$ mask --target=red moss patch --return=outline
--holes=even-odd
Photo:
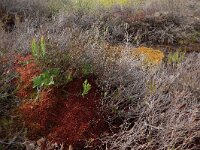
[[[32,79],[38,75],[39,75],[41,71],[40,70],[34,62],[32,57],[33,56],[29,55],[25,57],[19,56],[21,55],[16,55],[15,69],[19,74],[20,78],[19,83],[20,87],[17,94],[20,98],[27,99],[29,97],[30,97],[34,90],[33,91]]]
[[[73,148],[78,149],[84,149],[85,144],[90,141],[94,141],[92,145],[95,147],[96,139],[102,134],[107,131],[107,125],[104,120],[102,113],[98,110],[99,103],[101,96],[95,83],[94,77],[90,77],[88,81],[92,86],[92,88],[84,98],[81,94],[82,90],[82,84],[84,81],[84,79],[75,79],[70,83],[63,88],[52,88],[48,90],[44,90],[40,93],[40,97],[38,101],[27,102],[20,107],[19,112],[21,114],[26,126],[28,127],[28,138],[32,140],[36,140],[42,137],[46,137],[48,141],[60,143],[64,143],[65,150],[68,150],[68,145],[73,145]],[[18,67],[17,71],[21,74],[22,84],[20,84],[20,89],[18,94],[22,97],[23,95],[25,98],[30,97],[32,90],[32,77],[38,74],[39,70],[34,63],[31,63],[26,66],[22,68]]]

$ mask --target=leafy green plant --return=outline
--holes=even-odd
[[[88,94],[88,93],[91,89],[91,85],[88,81],[87,79],[86,79],[83,84],[83,90],[82,95],[83,97]]]
[[[185,57],[185,52],[183,52],[179,50],[177,52],[173,53],[169,53],[167,59],[168,64],[170,64],[181,63]]]
[[[51,69],[53,70],[48,70],[44,72],[38,76],[33,79],[33,88],[41,89],[43,87],[47,87],[51,85],[55,85],[55,81],[53,80],[58,76],[59,72],[59,69]]]
[[[31,50],[32,54],[35,58],[37,60],[40,58],[44,58],[46,54],[46,46],[44,38],[44,37],[43,35],[40,39],[40,43],[38,45],[35,38],[32,40],[31,45]]]

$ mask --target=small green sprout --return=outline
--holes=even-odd
[[[72,73],[70,73],[72,72],[68,73],[66,77],[67,81],[66,82],[68,83],[72,81],[73,79]]]
[[[83,97],[88,94],[88,93],[91,89],[91,84],[89,84],[87,79],[86,79],[83,84],[83,90],[82,95]]]
[[[44,36],[42,36],[40,40],[40,45],[38,45],[35,38],[32,40],[31,45],[31,50],[32,54],[35,58],[37,60],[42,57],[43,59],[45,57],[46,53],[46,46],[44,38]]]

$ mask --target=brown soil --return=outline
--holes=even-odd
[[[104,133],[107,133],[108,127],[106,123],[103,118],[103,114],[98,109],[101,96],[96,85],[95,84],[95,80],[93,76],[88,78],[88,82],[92,85],[92,88],[86,96],[84,97],[81,95],[82,89],[83,78],[79,78],[75,79],[71,82],[65,87],[59,88],[51,88],[47,90],[43,90],[40,94],[39,101],[30,101],[26,102],[20,107],[19,112],[21,114],[26,126],[28,129],[28,138],[31,140],[37,140],[42,137],[46,137],[47,140],[52,142],[63,143],[66,150],[68,150],[69,145],[72,145],[74,149],[97,149],[94,147],[100,144],[97,140],[98,137]],[[19,89],[18,96],[22,98],[28,99],[34,91],[32,87],[32,78],[40,72],[35,63],[32,62],[25,66],[19,64],[16,69],[21,77],[21,81]],[[20,60],[24,61],[28,61],[31,59],[31,55],[23,58],[19,57]],[[92,148],[85,148],[86,143],[92,145]]]

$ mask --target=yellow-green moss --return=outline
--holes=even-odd
[[[122,6],[128,4],[128,1],[130,0],[99,0],[99,4],[104,6],[105,7],[111,7],[113,5],[121,5]]]
[[[116,5],[119,6],[129,6],[133,7],[141,4],[144,0],[110,0],[70,0],[66,1],[58,0],[49,0],[48,5],[49,3],[49,7],[53,12],[57,12],[61,9],[65,9],[70,10],[72,9],[86,11],[92,11],[98,9],[100,7],[105,8],[109,8]]]
[[[134,57],[138,57],[138,58],[142,57],[144,58],[144,62],[150,64],[158,64],[162,61],[164,57],[164,53],[162,51],[153,49],[152,48],[142,47],[138,47],[140,48],[136,48],[133,52],[134,53],[132,53]]]

